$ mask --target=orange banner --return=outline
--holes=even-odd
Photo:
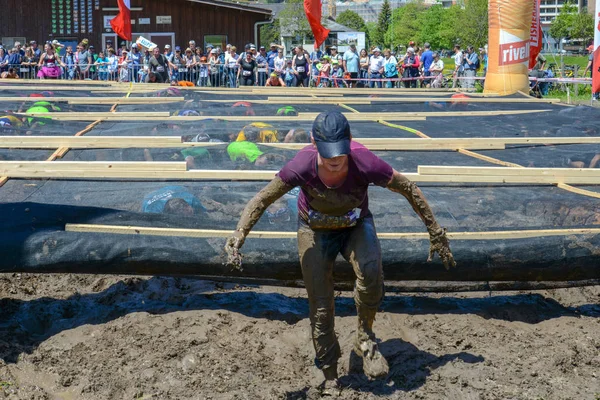
[[[530,0],[489,0],[488,13],[489,17],[489,42],[488,65],[484,93],[496,93],[500,95],[508,95],[520,91],[529,92],[528,68],[530,56],[531,25],[534,1]]]

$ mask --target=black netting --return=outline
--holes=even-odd
[[[296,279],[300,277],[295,239],[249,239],[245,246],[245,271],[233,273],[223,265],[223,238],[204,238],[65,232],[66,223],[198,229],[233,230],[246,203],[264,186],[264,182],[95,179],[45,180],[10,179],[0,190],[3,254],[0,271],[59,271],[225,275]],[[211,119],[178,121],[161,118],[100,122],[84,136],[170,136],[189,141],[222,141],[214,147],[73,149],[58,161],[186,161],[190,169],[247,170],[277,170],[297,152],[253,142],[253,157],[234,158],[227,149],[242,131],[266,140],[285,141],[291,130],[310,132],[312,121],[273,120],[280,108],[291,105],[296,112],[351,111],[335,104],[256,104],[276,95],[212,94],[183,90],[168,93],[163,90],[129,96],[154,98],[171,94],[186,98],[183,102],[118,106],[116,112],[167,112],[171,115],[201,116]],[[438,261],[427,265],[427,240],[382,240],[386,279],[487,280],[561,280],[598,278],[599,235],[566,235],[561,236],[488,240],[454,240],[452,246],[460,268],[447,273]],[[465,114],[429,117],[424,121],[391,121],[391,127],[375,121],[350,122],[354,138],[419,138],[415,131],[436,138],[539,137],[600,137],[600,110],[587,107],[568,107],[543,103],[498,103],[406,102],[396,100],[374,102],[370,105],[349,105],[360,113],[458,111]],[[597,198],[546,185],[424,184],[420,184],[440,223],[453,232],[594,228],[600,225],[600,204]],[[516,145],[500,150],[475,151],[482,155],[528,167],[587,168],[600,151],[597,144],[541,145]],[[424,232],[423,224],[402,197],[378,187],[370,190],[370,206],[379,232]],[[470,166],[499,166],[491,162],[452,151],[375,151],[400,172],[415,173],[419,165]],[[0,135],[46,136],[61,135],[72,136],[89,125],[92,121],[60,121],[36,118],[19,126],[0,127]],[[290,194],[273,204],[254,229],[258,230],[294,232],[297,226],[294,195]],[[0,160],[42,161],[48,158],[54,150],[0,149]],[[71,105],[59,102],[60,111],[108,112],[112,105]],[[53,96],[78,97],[112,96],[123,97],[125,93],[99,93],[88,91],[54,91]],[[159,199],[168,192],[177,192],[189,206],[169,209]],[[469,115],[472,111],[516,111],[550,110],[546,112],[495,116]],[[25,102],[4,102],[1,107],[8,116],[23,110]],[[336,269],[339,279],[351,279],[351,272],[344,262]],[[0,91],[1,96],[27,96],[35,91],[12,91]],[[269,126],[249,129],[251,117]],[[580,188],[600,194],[599,186],[589,185]],[[345,94],[346,97],[370,99],[368,94]],[[242,121],[215,119],[240,116]],[[378,97],[400,97],[392,92]]]

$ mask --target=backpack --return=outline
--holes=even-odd
[[[478,72],[481,68],[481,62],[479,57],[477,57],[477,59],[475,63],[475,68]]]

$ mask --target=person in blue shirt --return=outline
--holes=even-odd
[[[270,51],[266,54],[267,61],[269,70],[268,71],[269,73],[274,71],[275,70],[275,66],[274,64],[275,60],[278,56],[278,52],[279,48],[283,48],[284,47],[278,45],[275,43],[271,43],[270,47]]]
[[[196,215],[207,211],[201,203],[199,199],[182,186],[173,185],[171,186],[166,186],[150,193],[145,196],[142,202],[141,211],[144,213],[169,214],[182,215],[187,216]]]
[[[474,91],[475,86],[474,85],[478,61],[478,54],[474,50],[473,46],[467,46],[467,54],[463,58],[464,78],[465,76],[463,88],[467,91]]]
[[[140,66],[142,63],[142,54],[139,50],[137,43],[133,43],[130,54],[128,52],[127,60],[131,76],[130,77],[130,82],[138,82],[140,78]]]
[[[317,66],[320,62],[320,61],[323,56],[323,52],[319,49],[317,49],[317,50],[310,53],[310,59],[312,66],[312,75],[314,76],[318,76],[319,74],[319,69]]]
[[[350,80],[348,82],[349,87],[354,87],[359,73],[360,68],[359,57],[356,47],[356,45],[352,43],[349,49],[344,53],[343,58],[343,68],[350,76]]]
[[[426,42],[424,45],[424,49],[425,49],[420,58],[423,69],[423,77],[427,78],[432,75],[429,69],[433,61],[433,53],[430,48],[430,44]],[[429,88],[431,81],[430,79],[424,79],[423,84]]]
[[[264,46],[260,46],[259,52],[256,57],[258,76],[258,86],[263,87],[265,86],[268,74],[268,66],[267,55],[266,50]]]

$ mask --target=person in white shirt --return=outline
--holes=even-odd
[[[370,88],[374,88],[375,84],[377,84],[378,88],[382,88],[382,84],[381,79],[384,69],[384,59],[381,55],[381,50],[377,47],[373,49],[373,54],[370,59],[369,68],[369,78],[373,80],[370,81]],[[379,80],[376,83],[373,79]]]
[[[433,52],[433,61],[429,68],[430,75],[435,77],[431,83],[431,87],[436,88],[441,88],[443,79],[444,64],[437,52]]]
[[[463,64],[463,53],[460,49],[460,45],[455,45],[454,49],[455,53],[453,57],[454,59],[455,66],[453,74],[453,88],[456,88],[457,86],[458,79],[462,77],[464,73]]]

